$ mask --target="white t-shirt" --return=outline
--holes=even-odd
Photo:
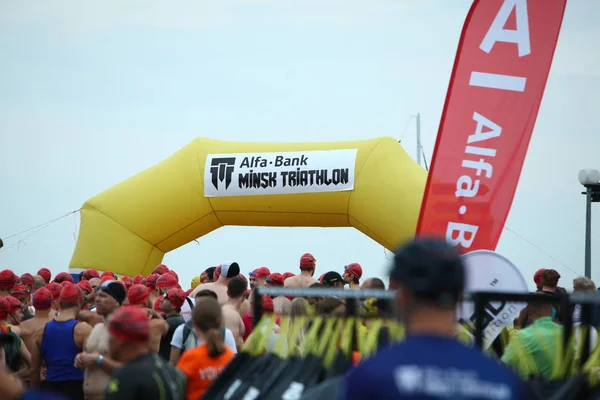
[[[183,349],[183,336],[184,328],[185,324],[179,325],[174,332],[171,343],[171,345],[179,349]],[[233,353],[237,353],[237,349],[234,336],[232,332],[227,328],[225,328],[224,343],[231,349]],[[191,339],[195,342],[195,347],[202,343],[196,338],[194,331],[192,331],[188,338],[188,344]],[[185,346],[189,349],[191,347]]]
[[[190,301],[192,305],[195,305],[195,300],[189,297],[187,297],[187,298],[182,307],[181,306],[181,311],[180,313],[184,320],[186,322],[190,321],[192,316],[192,306],[190,306]]]

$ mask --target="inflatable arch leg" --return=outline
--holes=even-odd
[[[426,180],[426,172],[411,159],[397,141],[389,136],[367,140],[323,143],[240,143],[198,138],[162,162],[126,180],[88,200],[81,209],[81,227],[76,247],[70,264],[71,269],[93,268],[112,271],[122,275],[148,274],[162,261],[164,254],[225,225],[254,226],[354,227],[391,251],[400,242],[414,235]]]

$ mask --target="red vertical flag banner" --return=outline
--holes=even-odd
[[[495,250],[513,199],[542,98],[557,42],[567,0],[475,0],[466,19],[459,44],[439,129],[417,229],[417,236],[444,236],[448,242],[464,252],[482,249]]]

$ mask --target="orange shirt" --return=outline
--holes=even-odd
[[[188,377],[187,386],[187,400],[196,400],[203,395],[210,385],[233,358],[236,355],[225,345],[225,352],[215,358],[208,357],[208,348],[207,344],[202,344],[194,349],[186,351],[180,359],[176,366]]]

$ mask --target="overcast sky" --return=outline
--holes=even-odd
[[[0,237],[6,237],[78,209],[88,198],[166,158],[198,136],[237,141],[333,141],[369,138],[387,135],[402,139],[406,149],[415,158],[414,113],[421,112],[424,150],[430,160],[458,40],[471,0],[237,0],[164,2],[107,0],[100,2],[62,1],[0,1]],[[556,55],[516,196],[498,250],[517,265],[531,284],[532,272],[542,267],[557,269],[563,276],[562,284],[570,289],[572,279],[583,272],[585,206],[576,172],[585,167],[600,168],[600,134],[595,116],[600,108],[600,26],[600,2],[593,0],[569,0]],[[382,247],[354,229],[224,227],[165,256],[165,263],[177,271],[186,288],[190,279],[209,266],[236,259],[245,273],[263,264],[276,272],[297,271],[298,257],[309,251],[318,259],[317,274],[340,269],[349,262],[360,262],[367,276],[384,276],[389,262]],[[8,239],[0,255],[0,268],[34,272],[44,264],[55,273],[68,269],[79,225],[78,213],[62,219],[12,247],[27,234]],[[593,245],[600,244],[600,204],[596,204]],[[594,260],[594,278],[600,281],[600,259]]]

